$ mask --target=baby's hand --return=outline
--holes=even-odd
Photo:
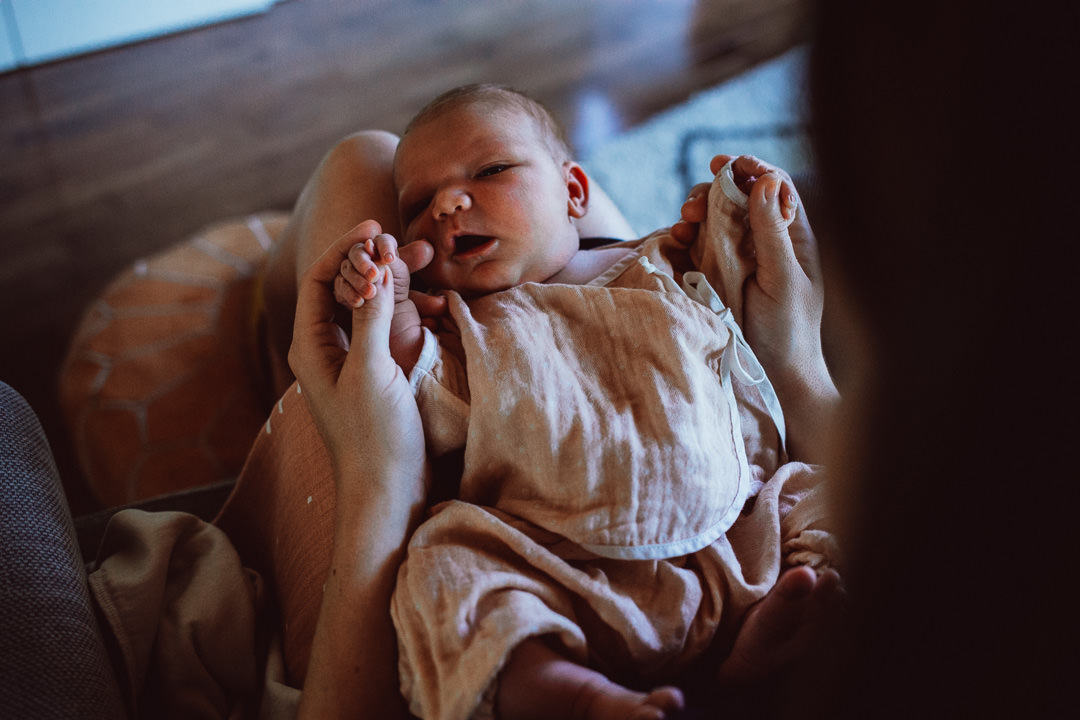
[[[353,246],[342,262],[334,284],[335,300],[351,309],[358,309],[368,300],[373,299],[388,267],[392,272],[394,284],[394,301],[399,304],[408,298],[410,278],[409,269],[399,255],[397,239],[388,234],[382,233]]]
[[[340,303],[353,312],[375,297],[383,283],[386,271],[391,273],[395,307],[390,328],[390,347],[392,356],[406,373],[410,372],[418,358],[423,345],[422,326],[433,327],[438,317],[446,313],[447,302],[445,297],[428,295],[410,290],[411,272],[421,269],[431,262],[434,249],[425,241],[412,242],[399,250],[396,238],[386,233],[380,233],[351,247],[340,267],[334,283],[334,297]]]

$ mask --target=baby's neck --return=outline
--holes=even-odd
[[[560,284],[583,285],[591,282],[632,251],[632,249],[618,245],[592,250],[578,250],[564,268],[544,282],[552,284]]]

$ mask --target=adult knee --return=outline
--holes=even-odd
[[[357,170],[376,171],[389,171],[392,167],[393,158],[400,138],[392,133],[380,130],[366,130],[351,134],[338,141],[328,154],[328,161],[335,163],[344,163]]]

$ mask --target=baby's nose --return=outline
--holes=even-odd
[[[448,188],[440,192],[434,205],[434,210],[436,219],[443,220],[457,213],[470,209],[472,202],[468,193],[461,189],[457,188]]]

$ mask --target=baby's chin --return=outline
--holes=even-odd
[[[451,290],[467,300],[474,299],[510,289],[525,282],[524,280],[502,276],[493,268],[488,268],[486,273],[483,268],[473,272],[463,279],[441,276],[437,273],[430,273],[425,269],[413,274],[414,281],[413,288],[430,294],[437,294]]]
[[[455,290],[463,299],[468,300],[476,299],[511,289],[517,285],[513,283],[498,283],[496,284],[455,288]]]

